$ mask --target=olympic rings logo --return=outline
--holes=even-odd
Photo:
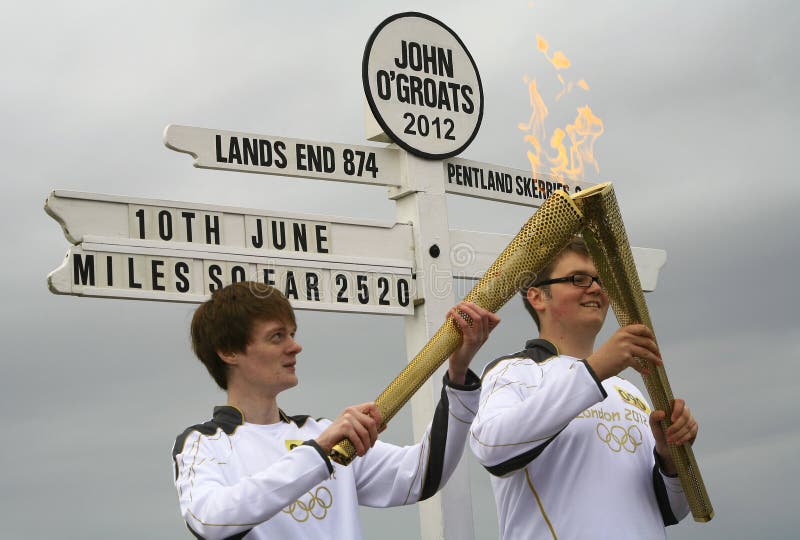
[[[598,423],[596,430],[598,437],[614,452],[619,452],[623,449],[630,453],[634,453],[643,441],[643,436],[638,426],[634,424],[630,425],[627,429],[618,425],[612,425],[610,428],[603,423]]]
[[[301,523],[307,521],[309,517],[313,517],[318,520],[326,519],[328,509],[332,506],[333,500],[331,492],[326,487],[322,486],[317,488],[314,492],[308,492],[309,498],[304,502],[299,499],[282,510],[283,512],[292,516],[296,521]]]

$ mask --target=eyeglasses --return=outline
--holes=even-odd
[[[595,281],[603,289],[603,285],[599,276],[593,276],[586,274],[574,274],[574,275],[566,277],[550,279],[533,284],[534,287],[538,287],[558,283],[570,282],[575,286],[583,288],[590,288]]]

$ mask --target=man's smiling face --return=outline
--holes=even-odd
[[[539,314],[543,327],[553,328],[557,327],[569,331],[582,331],[593,329],[596,333],[603,325],[609,306],[609,300],[607,295],[597,282],[593,282],[590,287],[586,288],[576,286],[569,282],[548,284],[549,294],[544,292],[545,310]],[[585,274],[591,276],[598,276],[597,271],[591,259],[575,252],[566,252],[558,261],[551,272],[552,278],[570,277],[579,274]]]

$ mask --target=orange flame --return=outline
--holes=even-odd
[[[548,140],[548,134],[545,123],[549,110],[538,88],[536,80],[525,77],[524,81],[528,86],[531,114],[527,123],[519,123],[517,128],[526,133],[523,140],[531,146],[527,153],[533,172],[548,172],[562,181],[566,180],[575,181],[583,180],[586,167],[593,167],[595,174],[599,173],[599,165],[594,154],[594,143],[604,131],[603,121],[594,114],[588,105],[578,107],[574,121],[562,127],[556,128],[549,137],[549,150],[543,147],[543,141]],[[562,51],[558,50],[550,54],[550,46],[546,39],[536,34],[536,46],[556,71],[556,78],[562,87],[554,98],[555,102],[577,89],[588,92],[590,87],[584,79],[574,81],[565,79],[563,73],[571,67],[571,61]]]

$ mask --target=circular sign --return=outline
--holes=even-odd
[[[458,154],[468,146],[477,133],[482,119],[484,98],[481,81],[475,62],[459,37],[442,22],[422,13],[409,12],[394,15],[383,21],[370,36],[365,49],[362,67],[362,77],[365,94],[373,114],[385,133],[404,149],[418,156],[430,159],[445,159]]]

